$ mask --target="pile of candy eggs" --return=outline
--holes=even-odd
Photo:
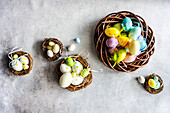
[[[47,50],[48,48],[47,53],[48,57],[50,57],[50,58],[54,56],[54,54],[55,54],[59,53],[60,49],[59,45],[54,43],[55,42],[51,41],[48,43]]]
[[[108,47],[108,51],[111,55],[110,60],[115,62],[115,64],[112,66],[114,67],[116,63],[119,63],[122,61],[126,62],[124,63],[129,63],[134,61],[139,54],[147,48],[147,46],[146,39],[141,35],[142,33],[142,29],[139,25],[139,23],[138,26],[133,26],[133,22],[130,18],[128,17],[127,17],[123,19],[122,23],[117,23],[112,26],[114,27],[107,26],[105,30],[105,34],[109,37],[106,41],[106,46]],[[138,23],[137,22],[134,22],[134,23]]]
[[[25,55],[21,55],[19,56],[18,54],[14,54],[13,57],[13,59],[10,63],[10,64],[13,70],[14,69],[16,71],[20,71],[29,69],[29,65],[27,64],[29,64],[29,60],[27,56]]]
[[[83,68],[83,65],[78,61],[72,59],[74,58],[68,57],[65,59],[65,63],[62,63],[60,66],[60,71],[62,72],[62,76],[60,78],[59,83],[62,88],[66,88],[69,87],[70,84],[75,85],[79,85],[83,82],[85,77],[87,77],[90,73],[90,68]]]

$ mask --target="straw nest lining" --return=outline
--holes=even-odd
[[[90,74],[86,77],[85,77],[83,82],[79,85],[72,85],[72,83],[69,87],[65,88],[71,91],[77,91],[81,89],[85,88],[89,85],[91,84],[92,80],[92,73],[90,70]],[[74,55],[70,55],[70,57],[73,56],[79,56],[77,57],[72,58],[75,59],[75,60],[80,62],[83,66],[83,68],[88,68],[86,67],[90,68],[89,64],[88,63],[82,56]],[[59,80],[62,75],[62,72],[60,70],[60,66],[63,62],[64,64],[66,60],[64,58],[59,64],[56,71],[58,78]]]
[[[97,25],[96,29],[95,30],[94,41],[96,49],[96,51],[97,55],[102,62],[108,67],[118,72],[133,72],[137,70],[138,68],[143,66],[147,64],[148,63],[150,58],[154,52],[155,48],[154,47],[155,41],[155,37],[153,36],[153,32],[151,28],[148,26],[143,18],[130,12],[126,11],[121,11],[123,12],[113,13],[112,13],[107,16],[101,20],[100,21]],[[108,38],[105,34],[104,32],[106,28],[107,25],[112,26],[117,23],[122,23],[122,22],[125,17],[128,17],[132,19],[133,23],[133,25],[136,25],[135,21],[139,23],[141,28],[142,28],[142,34],[143,36],[146,40],[147,44],[147,48],[139,55],[138,56],[139,59],[134,59],[136,60],[130,63],[126,63],[127,67],[121,62],[119,64],[117,63],[115,67],[111,67],[114,65],[114,61],[110,61],[109,58],[110,57],[105,43]]]
[[[48,60],[52,61],[56,60],[63,55],[60,54],[63,52],[63,46],[62,42],[57,39],[53,38],[45,38],[45,39],[42,44],[42,48],[43,54]],[[58,44],[60,48],[60,52],[59,53],[55,53],[53,57],[49,57],[47,54],[47,49],[48,51],[47,46],[49,45],[49,41],[50,43],[51,41],[55,43],[56,44]]]
[[[14,54],[21,55],[25,55],[26,53],[26,55],[29,60],[29,65],[28,63],[29,67],[27,70],[18,71],[16,71],[11,67],[8,68],[16,75],[23,76],[27,74],[30,74],[28,73],[32,70],[33,64],[33,60],[30,54],[27,53],[22,51],[18,51],[11,54],[14,55]],[[11,62],[10,58],[9,60],[9,64]]]
[[[164,86],[163,81],[159,75],[153,74],[145,78],[144,88],[150,93],[152,94],[156,94],[160,93],[163,89]],[[158,78],[159,83],[160,81],[160,88],[155,90],[155,89],[149,87],[148,82],[149,79],[153,79],[156,75]]]

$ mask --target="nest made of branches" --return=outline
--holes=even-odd
[[[9,69],[16,75],[23,76],[27,74],[29,74],[32,69],[33,65],[33,60],[30,54],[27,53],[22,51],[19,51],[12,53],[12,57],[15,53],[16,54],[20,56],[22,55],[26,55],[26,56],[29,60],[29,65],[28,63],[29,67],[27,70],[22,69],[24,70],[21,71],[17,71],[13,69],[13,68],[9,66]],[[9,60],[9,64],[11,62],[10,58]]]
[[[154,47],[155,41],[155,37],[153,36],[153,32],[151,28],[147,25],[144,19],[138,15],[136,15],[130,12],[126,11],[121,11],[123,12],[113,13],[112,13],[107,16],[101,20],[100,21],[97,25],[95,30],[94,41],[97,55],[102,62],[108,67],[118,72],[132,72],[136,71],[139,67],[145,66],[149,61],[150,58],[153,54],[155,49]],[[124,63],[128,66],[125,66],[122,62],[115,64],[117,65],[113,67],[114,63],[114,61],[110,61],[109,58],[110,56],[107,50],[107,47],[105,43],[108,38],[105,34],[105,30],[107,25],[112,26],[117,23],[122,23],[122,22],[125,17],[129,17],[133,21],[133,25],[137,24],[136,23],[136,22],[140,24],[140,26],[142,29],[142,34],[145,39],[146,39],[147,47],[142,53],[138,55],[138,59],[134,59],[136,60],[130,63]]]
[[[82,83],[78,85],[72,85],[72,84],[67,87],[66,89],[70,90],[71,91],[77,91],[81,89],[85,88],[91,84],[92,80],[92,73],[90,70],[90,74],[86,77],[84,79]],[[86,67],[90,68],[89,64],[88,63],[82,56],[74,55],[70,55],[70,57],[73,56],[79,56],[77,57],[71,57],[77,61],[79,61],[83,66],[83,68],[88,68]],[[62,76],[62,72],[60,70],[60,66],[63,62],[64,64],[66,60],[64,58],[59,64],[57,67],[56,73],[58,77],[58,83],[61,76]]]
[[[153,74],[145,78],[144,88],[150,93],[153,94],[157,94],[161,92],[163,90],[164,86],[163,81],[159,75]],[[149,87],[148,83],[149,79],[153,79],[156,75],[158,78],[159,83],[160,81],[160,88],[158,89],[154,89],[150,87]]]
[[[43,54],[45,57],[46,58],[51,61],[57,60],[57,59],[63,55],[61,55],[63,51],[63,46],[62,42],[55,38],[45,38],[45,39],[42,44],[42,48]],[[54,43],[59,45],[60,49],[60,52],[56,53],[55,52],[53,57],[49,57],[47,54],[47,49],[48,51],[47,47],[49,44],[49,42],[54,42]]]

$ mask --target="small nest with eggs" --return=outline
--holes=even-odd
[[[70,84],[66,89],[70,90],[71,91],[77,91],[81,89],[85,88],[91,84],[92,80],[92,73],[90,70],[90,74],[84,78],[83,82],[82,83],[78,85],[74,85]],[[88,63],[82,56],[78,56],[79,57],[71,57],[77,61],[79,61],[83,66],[83,68],[88,68],[86,67],[90,68],[89,64]],[[66,63],[66,61],[64,58],[59,64],[57,67],[56,73],[58,78],[58,82],[61,76],[62,76],[62,72],[60,70],[60,66],[62,63]],[[70,55],[69,57],[73,56],[77,56],[77,53],[76,55]]]
[[[53,38],[45,38],[45,39],[42,44],[42,48],[43,54],[45,57],[46,58],[51,61],[57,60],[57,59],[63,55],[61,55],[63,51],[63,46],[62,42],[57,39]],[[49,57],[47,54],[47,49],[48,51],[47,47],[49,43],[50,42],[54,42],[54,43],[59,45],[60,49],[60,52],[56,53],[55,52],[53,57]]]
[[[157,94],[161,92],[163,90],[164,86],[163,81],[159,75],[153,74],[145,78],[144,88],[150,93],[153,94]],[[160,81],[160,88],[158,89],[154,89],[150,87],[149,88],[148,81],[149,79],[153,79],[156,75],[158,78],[159,83]]]
[[[12,56],[16,54],[20,56],[23,55],[27,54],[26,55],[26,56],[29,60],[29,65],[28,63],[29,67],[27,70],[26,70],[22,69],[24,70],[18,71],[14,70],[13,68],[9,66],[9,68],[12,72],[13,73],[16,75],[23,76],[29,74],[32,69],[33,65],[33,60],[30,54],[27,53],[22,51],[18,51],[13,53],[12,52]],[[9,60],[9,64],[11,62],[10,58]]]
[[[151,28],[148,26],[143,18],[130,12],[126,11],[121,11],[123,12],[113,13],[109,14],[98,23],[96,28],[95,30],[94,41],[97,55],[102,62],[108,67],[118,72],[133,72],[137,70],[138,68],[143,66],[147,64],[148,63],[150,58],[153,54],[155,49],[154,47],[155,41],[155,37],[153,36],[153,32]],[[117,23],[122,23],[122,22],[125,17],[129,17],[132,21],[133,19],[133,25],[137,24],[135,22],[139,23],[141,28],[142,28],[142,36],[146,39],[147,47],[142,53],[138,55],[138,59],[135,59],[133,62],[129,63],[124,63],[128,66],[125,66],[122,62],[118,63],[113,67],[113,66],[115,62],[109,60],[110,56],[107,50],[107,47],[105,43],[108,38],[105,33],[106,26],[112,26]],[[117,49],[119,48],[117,47],[116,47]]]

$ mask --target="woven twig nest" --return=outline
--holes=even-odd
[[[78,85],[74,85],[70,84],[66,89],[70,90],[71,91],[77,91],[81,89],[85,88],[91,84],[92,80],[92,73],[90,70],[90,74],[87,74],[89,75],[85,77],[82,83]],[[71,57],[77,61],[79,61],[83,66],[83,68],[88,68],[86,67],[90,68],[89,64],[88,63],[82,56],[78,55],[71,55],[68,57],[75,56],[79,56],[77,57]],[[59,80],[62,75],[62,72],[60,70],[60,66],[61,64],[66,62],[66,61],[64,58],[59,64],[57,67],[56,73],[58,77]]]
[[[57,59],[63,55],[61,55],[63,51],[63,46],[62,42],[57,39],[53,38],[45,38],[45,39],[42,44],[42,48],[43,54],[45,57],[46,58],[51,61],[57,60]],[[47,49],[48,51],[47,47],[49,43],[50,42],[54,42],[54,43],[59,45],[60,49],[60,52],[56,53],[54,53],[53,57],[49,57],[47,54]]]
[[[118,72],[133,72],[137,70],[138,68],[143,66],[147,64],[148,63],[150,58],[154,52],[155,48],[154,49],[155,37],[154,38],[153,33],[152,29],[148,26],[143,18],[130,12],[126,11],[121,11],[123,12],[114,13],[110,14],[101,20],[100,21],[97,25],[96,29],[95,30],[94,41],[96,49],[97,54],[100,60],[108,67]],[[139,23],[141,28],[142,28],[142,34],[145,39],[146,39],[147,47],[142,53],[138,55],[138,59],[136,59],[132,62],[130,63],[126,63],[127,66],[125,66],[122,62],[118,63],[113,67],[114,63],[115,63],[114,61],[110,61],[109,58],[110,57],[105,43],[108,38],[104,32],[107,26],[112,26],[117,23],[122,23],[122,22],[125,17],[129,17],[133,22],[133,25],[136,24],[135,22]],[[116,48],[117,50],[117,47]]]
[[[29,65],[28,63],[29,68],[27,70],[17,71],[13,69],[13,68],[9,66],[9,68],[15,75],[24,76],[24,75],[29,74],[29,73],[32,69],[33,65],[33,60],[30,54],[27,53],[22,51],[18,51],[11,54],[14,55],[16,54],[21,56],[22,55],[26,55],[29,61]],[[9,64],[11,62],[10,58],[9,60]]]
[[[153,74],[145,78],[144,88],[150,93],[153,94],[157,94],[161,92],[163,90],[164,86],[163,81],[159,75]],[[153,79],[156,75],[158,78],[159,83],[160,81],[160,88],[158,89],[154,89],[150,87],[149,88],[148,81],[149,79]]]

